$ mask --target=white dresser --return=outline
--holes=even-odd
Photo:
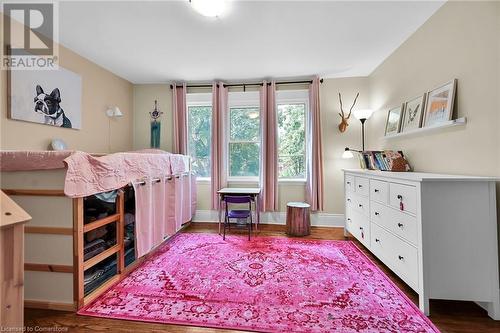
[[[486,309],[492,318],[500,320],[500,298],[495,178],[433,174],[412,172],[388,172],[364,170],[344,170],[345,200],[345,231],[350,233],[413,289],[419,294],[419,307],[425,314],[429,315],[429,299],[446,299],[475,301]]]

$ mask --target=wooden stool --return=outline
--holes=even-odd
[[[310,205],[306,203],[300,202],[289,202],[287,205],[286,232],[288,235],[295,236],[306,236],[310,234]]]

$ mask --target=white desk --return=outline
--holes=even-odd
[[[259,197],[261,192],[261,188],[239,188],[233,187],[235,188],[223,188],[218,191],[219,197],[219,218],[218,223],[219,233],[220,235],[221,227],[222,208],[223,206],[224,198],[226,195],[239,196],[250,196],[254,202],[254,205],[256,217],[256,230],[258,230],[258,226],[260,222]]]

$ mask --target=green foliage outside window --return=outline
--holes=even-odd
[[[305,105],[300,103],[298,104],[279,104],[277,109],[278,117],[278,172],[279,178],[304,179],[306,175],[306,168],[305,153],[306,149],[305,136]]]
[[[229,110],[229,177],[258,177],[260,168],[260,139],[261,141],[259,107],[236,107]],[[279,178],[298,179],[304,179],[306,175],[306,144],[305,139],[306,111],[305,104],[301,103],[294,104],[281,104],[277,105],[278,129],[278,172]],[[210,177],[210,155],[212,106],[188,106],[188,137],[189,153],[193,160],[192,166],[198,177]]]
[[[189,153],[192,158],[192,168],[199,177],[210,177],[211,174],[210,169],[211,164],[210,163],[211,130],[212,108],[211,106],[188,106],[188,146]]]
[[[230,127],[229,150],[229,177],[259,177],[260,155],[260,120],[259,107],[240,107],[240,108],[230,108]]]

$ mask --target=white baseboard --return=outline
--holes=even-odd
[[[344,227],[344,214],[314,213],[313,213],[311,216],[311,226],[332,227]],[[286,212],[262,212],[261,215],[261,224],[267,224],[286,225]],[[197,210],[195,215],[192,220],[194,222],[201,222],[218,223],[218,211],[210,210]]]

